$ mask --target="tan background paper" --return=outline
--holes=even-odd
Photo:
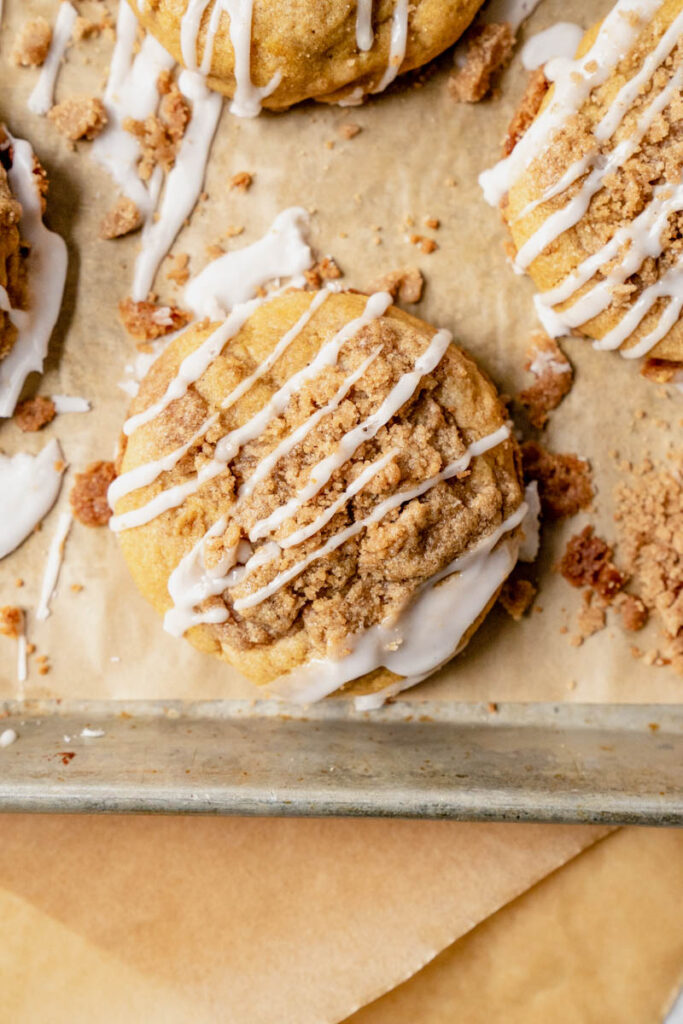
[[[339,1020],[413,974],[449,943],[606,833],[598,828],[390,821],[6,816],[0,818],[0,910],[5,938],[0,958],[1,1020],[43,1021],[48,1010],[50,1024],[146,1021],[247,1024],[323,1024]]]
[[[405,85],[357,110],[307,104],[285,114],[241,121],[224,113],[205,183],[209,195],[175,248],[192,252],[193,273],[206,263],[205,249],[231,224],[245,225],[244,235],[229,244],[234,247],[258,237],[282,207],[301,203],[314,210],[312,236],[316,249],[336,255],[350,285],[365,287],[380,273],[408,264],[419,263],[429,283],[419,314],[452,329],[508,394],[524,383],[523,354],[534,321],[531,283],[514,275],[504,261],[499,215],[484,204],[476,182],[476,172],[496,160],[505,126],[525,81],[518,60],[504,79],[502,98],[471,107],[454,105],[445,88],[451,60],[448,55],[428,73],[421,89]],[[49,218],[70,242],[71,266],[65,311],[54,339],[42,392],[62,391],[92,397],[95,410],[86,416],[62,416],[38,436],[23,436],[10,422],[0,426],[0,446],[8,452],[39,449],[51,435],[58,436],[74,469],[111,454],[128,402],[116,385],[134,349],[117,322],[116,303],[127,291],[138,238],[111,243],[96,240],[101,213],[112,203],[112,185],[87,154],[87,144],[75,155],[47,122],[28,113],[25,102],[37,73],[7,68],[13,31],[29,9],[53,17],[54,2],[8,0],[0,46],[0,112],[15,133],[31,138],[53,179]],[[67,547],[66,562],[53,614],[46,624],[29,623],[32,640],[52,657],[50,677],[31,675],[28,696],[204,697],[253,696],[254,690],[226,666],[201,656],[166,634],[129,579],[113,536],[76,525]],[[549,570],[569,534],[584,525],[580,516],[563,529],[548,531],[543,548],[539,610],[518,625],[496,610],[463,656],[409,696],[491,700],[662,701],[680,699],[681,683],[669,669],[647,669],[628,654],[633,638],[614,626],[576,650],[557,632],[581,598]],[[577,370],[576,385],[547,430],[550,445],[589,457],[596,472],[598,524],[612,536],[610,495],[615,473],[606,450],[616,447],[626,458],[661,449],[667,438],[654,420],[674,415],[675,402],[660,398],[627,362],[577,339],[566,345]],[[0,566],[0,600],[35,605],[46,550],[56,520],[53,512],[42,530]],[[112,44],[104,38],[71,50],[59,84],[58,98],[100,88]],[[528,23],[527,35],[561,18],[587,24],[610,4],[571,0],[545,0]],[[418,233],[426,216],[439,216],[438,251],[427,257],[406,241],[405,215],[413,215]],[[14,670],[6,642],[0,653],[0,695],[15,693]],[[254,172],[256,182],[246,195],[228,191],[227,178],[240,169]],[[364,131],[350,142],[338,137],[337,126],[350,119]],[[640,406],[651,413],[636,424],[632,414]],[[12,585],[16,575],[28,582],[19,595]],[[72,581],[86,585],[78,596],[68,590]]]

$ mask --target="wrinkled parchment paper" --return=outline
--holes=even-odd
[[[522,365],[529,332],[535,326],[531,282],[514,275],[505,261],[499,213],[485,205],[477,186],[476,173],[496,160],[505,126],[527,79],[518,59],[502,80],[501,96],[474,106],[455,105],[445,87],[452,60],[448,55],[427,72],[421,85],[403,84],[364,107],[344,109],[307,104],[285,114],[240,121],[225,111],[206,178],[207,195],[174,249],[191,253],[194,274],[209,260],[205,249],[232,225],[244,226],[244,233],[227,244],[234,248],[260,237],[282,207],[302,204],[312,211],[312,242],[318,252],[334,254],[352,286],[365,288],[380,274],[405,265],[420,265],[428,284],[417,313],[435,324],[449,327],[509,395],[529,381]],[[116,385],[135,350],[117,321],[116,304],[128,291],[138,238],[106,243],[97,239],[98,222],[115,197],[110,180],[88,156],[86,143],[73,153],[49,123],[27,112],[26,101],[37,72],[9,69],[8,56],[14,30],[28,11],[54,18],[54,2],[8,0],[0,44],[0,113],[15,134],[31,138],[52,179],[48,221],[67,238],[71,259],[65,307],[52,343],[41,392],[84,395],[93,401],[92,413],[59,417],[39,435],[21,435],[12,422],[0,425],[0,445],[6,451],[37,450],[52,436],[58,436],[74,472],[92,459],[111,457],[129,399]],[[168,636],[131,581],[111,533],[74,524],[50,620],[39,625],[29,616],[29,638],[52,660],[49,676],[30,674],[26,696],[213,698],[254,696],[255,690],[229,667]],[[576,649],[558,631],[579,608],[581,596],[550,570],[566,540],[587,521],[581,515],[562,527],[545,530],[539,571],[541,587],[534,611],[519,625],[496,609],[463,655],[406,697],[478,700],[670,701],[680,699],[681,682],[670,669],[647,668],[628,653],[634,638],[614,625]],[[565,345],[576,370],[576,384],[547,429],[547,444],[557,450],[575,452],[591,460],[597,492],[594,520],[607,537],[613,537],[611,493],[616,474],[608,449],[628,459],[661,452],[674,438],[655,423],[663,418],[677,423],[681,403],[661,398],[630,363],[575,338]],[[0,602],[35,607],[47,549],[57,516],[53,511],[39,532],[0,565]],[[101,90],[112,42],[104,37],[71,49],[58,86],[58,98]],[[524,30],[527,35],[557,20],[574,20],[585,26],[609,6],[578,0],[544,0]],[[5,641],[0,656],[0,695],[16,693],[14,665]],[[440,248],[426,256],[406,239],[413,232],[435,237]],[[254,174],[254,184],[246,194],[228,188],[229,177],[244,169]],[[363,128],[352,140],[342,140],[337,128],[350,121]],[[656,644],[655,626],[634,639],[644,649]],[[441,219],[439,231],[423,227],[427,216]],[[649,414],[636,422],[632,413],[639,407]],[[14,589],[15,576],[27,581],[21,590]],[[72,582],[85,586],[79,594],[70,590]],[[169,292],[162,272],[158,290]],[[66,506],[68,478],[59,505]]]
[[[0,973],[3,1020],[57,1024],[139,1024],[334,1024],[412,975],[443,948],[603,835],[605,828],[405,821],[53,816],[0,816],[0,908],[4,937]]]

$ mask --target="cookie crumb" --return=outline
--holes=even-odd
[[[619,596],[617,608],[621,617],[621,622],[624,629],[630,632],[638,631],[644,627],[648,619],[648,611],[643,602],[639,597],[629,594],[624,593]]]
[[[76,474],[75,480],[69,498],[74,515],[79,522],[89,527],[104,526],[109,522],[112,512],[107,500],[107,492],[116,475],[113,462],[108,461],[97,461],[88,465],[84,471]]]
[[[589,525],[585,527],[581,533],[574,536],[568,542],[564,553],[556,568],[567,582],[574,587],[587,587],[596,593],[606,602],[610,602],[622,588],[625,582],[625,578],[612,561],[613,550],[602,538],[595,536],[593,527]]]
[[[683,364],[679,362],[655,358],[648,358],[642,365],[640,371],[641,375],[647,379],[660,384],[665,384],[672,383],[683,371]]]
[[[389,272],[374,281],[370,286],[371,292],[385,291],[392,295],[392,299],[407,303],[418,303],[422,298],[424,287],[424,278],[420,270],[415,266]]]
[[[533,427],[540,430],[546,425],[549,412],[556,408],[571,389],[573,381],[573,371],[571,365],[556,341],[542,331],[535,331],[531,336],[527,354],[526,369],[534,375],[535,379],[533,384],[519,393],[518,400],[527,410],[528,418]]]
[[[573,454],[552,453],[536,442],[528,441],[521,446],[524,475],[528,481],[537,480],[540,500],[544,512],[551,518],[560,519],[572,516],[589,505],[594,496],[588,463]]]
[[[245,171],[234,174],[229,180],[229,186],[231,190],[237,190],[243,193],[249,190],[253,183],[253,175]]]
[[[529,580],[512,574],[505,582],[500,594],[499,601],[506,612],[516,621],[520,621],[531,606],[536,595],[537,587]]]
[[[514,47],[515,37],[509,24],[505,23],[499,24],[493,23],[478,27],[470,33],[464,65],[448,80],[449,94],[458,102],[475,103],[484,98],[490,90],[494,75],[505,67],[510,61]]]
[[[190,275],[189,268],[189,253],[179,253],[170,257],[171,265],[166,274],[166,278],[181,286],[185,285],[189,279]]]
[[[108,120],[106,110],[102,101],[98,97],[80,96],[70,98],[52,107],[47,116],[52,121],[59,132],[69,141],[92,140],[98,136],[106,125]]]
[[[135,302],[130,297],[119,303],[119,317],[127,333],[142,342],[149,342],[188,325],[191,315],[175,306],[167,305],[160,306],[152,302],[146,301]]]
[[[183,138],[191,116],[191,105],[180,91],[169,72],[164,72],[158,77],[157,88],[162,97],[158,115],[150,115],[143,121],[126,117],[122,127],[138,140],[141,150],[141,156],[138,166],[138,174],[142,181],[148,181],[156,166],[161,166],[166,173],[173,167],[179,145]]]
[[[113,239],[122,237],[136,230],[142,225],[143,219],[138,207],[129,197],[121,196],[115,206],[105,214],[100,224],[99,235],[101,239]]]
[[[349,140],[357,136],[362,130],[361,126],[352,122],[344,122],[338,126],[338,133],[343,138]]]
[[[49,51],[52,37],[52,29],[48,22],[41,17],[25,21],[19,31],[14,43],[11,55],[12,64],[19,67],[37,67],[43,64]]]
[[[19,403],[16,408],[13,417],[17,426],[24,432],[36,432],[53,420],[56,414],[54,401],[46,396],[35,396]]]
[[[308,289],[319,290],[325,281],[332,280],[337,280],[343,276],[343,272],[332,257],[326,256],[308,270],[304,271],[304,276],[306,280]]]
[[[24,626],[24,614],[21,608],[9,605],[0,607],[0,634],[15,639],[23,634]]]
[[[508,127],[503,145],[503,156],[506,157],[510,154],[536,117],[545,96],[550,86],[550,82],[546,79],[543,68],[539,68],[531,73],[527,87]]]

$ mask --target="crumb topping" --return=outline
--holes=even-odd
[[[127,333],[141,342],[150,342],[185,326],[191,321],[191,314],[172,305],[158,305],[154,302],[144,301],[135,302],[130,297],[119,303],[119,317]]]
[[[75,517],[80,522],[89,527],[103,526],[108,523],[112,513],[107,500],[107,491],[116,475],[113,462],[107,461],[97,461],[88,465],[84,472],[76,474],[69,500]]]
[[[113,239],[122,237],[138,229],[142,224],[143,219],[140,211],[135,203],[129,197],[121,196],[114,207],[107,212],[100,223],[99,236],[103,239]]]
[[[23,633],[24,627],[24,615],[23,610],[15,606],[4,606],[0,608],[0,634],[12,638],[17,638]]]
[[[55,404],[52,399],[46,396],[36,396],[18,403],[14,413],[14,421],[23,432],[32,432],[37,431],[52,421],[56,414]]]
[[[52,107],[47,116],[52,121],[59,132],[69,141],[92,140],[98,136],[107,124],[107,114],[102,100],[96,97],[80,96],[70,98]]]
[[[371,292],[378,291],[387,291],[396,300],[406,303],[418,303],[422,298],[424,287],[424,278],[420,270],[416,266],[390,272],[377,279],[370,287]]]
[[[535,441],[528,441],[522,445],[522,457],[525,479],[538,481],[539,496],[544,513],[555,520],[572,516],[582,509],[589,506],[593,498],[593,491],[588,463],[573,454],[559,454],[550,452]]]
[[[516,621],[520,621],[532,605],[537,592],[537,587],[532,581],[519,575],[516,568],[504,584],[499,599],[500,603],[506,612]]]
[[[540,430],[546,425],[549,412],[556,408],[571,389],[573,381],[573,372],[570,362],[560,348],[556,341],[541,331],[536,331],[532,335],[527,353],[526,369],[534,374],[535,380],[533,384],[519,393],[518,398],[519,402],[526,407],[529,420],[533,427]]]
[[[515,37],[509,24],[505,23],[499,24],[492,23],[477,27],[470,32],[464,65],[448,80],[449,92],[454,99],[459,102],[475,103],[483,99],[490,90],[494,76],[508,64],[511,58],[515,41]]]
[[[43,17],[39,17],[25,21],[19,31],[13,45],[11,59],[15,66],[28,67],[37,67],[43,64],[49,51],[52,37],[52,28]]]

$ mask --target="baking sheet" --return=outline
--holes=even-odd
[[[480,195],[475,174],[497,158],[501,137],[526,78],[518,58],[503,80],[500,97],[471,107],[453,104],[445,87],[452,60],[448,55],[421,76],[360,108],[342,109],[306,104],[287,113],[242,122],[224,111],[206,179],[207,195],[174,249],[191,253],[193,274],[207,262],[206,248],[233,224],[246,229],[229,243],[231,249],[258,238],[283,207],[303,204],[312,211],[312,242],[318,253],[332,253],[346,273],[345,283],[362,289],[383,273],[405,265],[420,265],[428,284],[417,313],[435,324],[449,327],[509,395],[529,382],[522,366],[529,333],[535,326],[531,283],[514,275],[504,261],[502,225]],[[59,417],[39,435],[22,435],[11,422],[0,425],[0,446],[8,453],[39,450],[52,435],[60,438],[70,465],[77,470],[93,459],[110,457],[129,401],[116,385],[135,349],[116,320],[116,302],[128,293],[138,238],[106,243],[97,239],[98,220],[113,202],[114,188],[105,173],[87,156],[87,143],[73,153],[48,122],[29,113],[25,104],[37,72],[10,69],[8,57],[15,30],[29,12],[54,18],[55,2],[7,0],[0,42],[0,113],[15,134],[31,139],[52,180],[48,222],[68,240],[71,258],[65,307],[53,339],[41,392],[84,395],[93,401],[92,413]],[[255,689],[230,668],[169,637],[133,585],[111,533],[74,524],[51,617],[37,624],[29,611],[29,639],[50,658],[50,674],[40,677],[33,666],[26,688],[27,697],[253,699]],[[558,631],[580,607],[580,594],[550,571],[567,538],[588,521],[581,516],[544,534],[537,608],[520,624],[496,609],[461,657],[405,697],[410,700],[673,702],[681,698],[681,681],[669,668],[647,668],[628,653],[634,638],[615,625],[574,649]],[[673,440],[656,422],[677,421],[681,407],[638,376],[635,366],[575,338],[565,345],[576,370],[575,388],[551,420],[546,443],[555,450],[576,452],[592,461],[597,498],[590,518],[607,537],[613,536],[611,490],[616,478],[611,448],[628,460],[662,453]],[[0,566],[0,602],[35,608],[47,549],[57,518],[54,510],[39,531]],[[70,49],[58,86],[58,98],[100,91],[112,45],[105,36]],[[523,31],[526,36],[560,19],[587,24],[609,8],[609,2],[544,0]],[[13,650],[5,640],[0,651],[0,697],[16,696]],[[228,178],[243,169],[254,174],[254,184],[246,194],[228,190]],[[412,231],[434,236],[440,248],[426,256],[406,239]],[[351,120],[363,129],[352,141],[340,138],[338,126]],[[643,648],[657,644],[653,625],[635,640]],[[438,232],[422,227],[426,216],[441,219]],[[68,477],[59,504],[66,507]],[[638,407],[649,414],[635,421]]]

